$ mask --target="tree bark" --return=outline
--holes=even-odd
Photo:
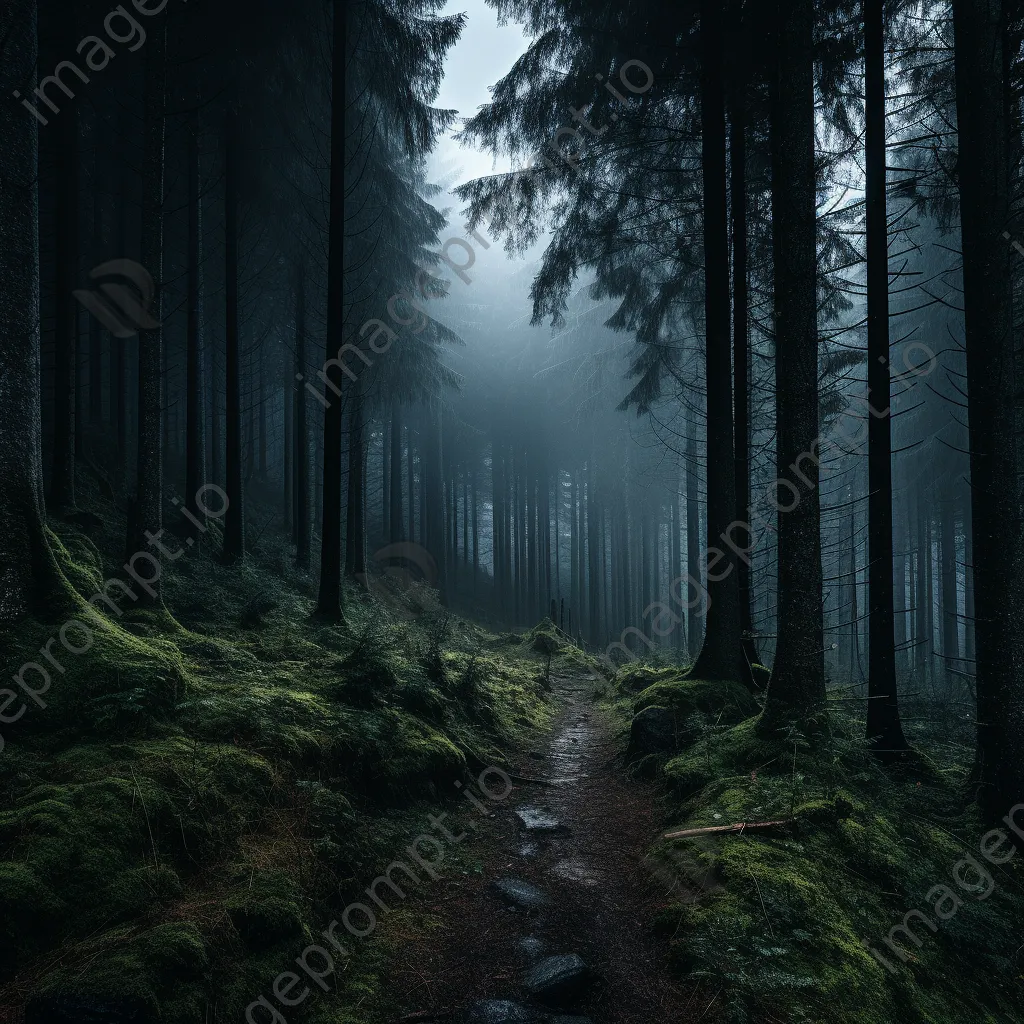
[[[344,336],[344,285],[346,90],[347,4],[344,0],[335,0],[333,12],[333,33],[330,197],[328,243],[327,351],[340,360]],[[341,505],[341,466],[343,419],[340,397],[342,389],[340,362],[332,362],[327,371],[327,385],[334,394],[324,414],[323,447],[324,466],[322,508],[322,536],[318,612],[331,620],[343,620]]]
[[[78,304],[73,295],[79,270],[79,102],[70,98],[59,114],[55,133],[58,137],[52,148],[55,164],[55,201],[54,360],[53,450],[49,500],[51,510],[60,513],[75,509],[75,464],[78,351]],[[77,19],[69,15],[65,22],[64,44],[72,42]],[[147,102],[146,118],[153,113]],[[147,63],[147,85],[149,81],[149,67]]]
[[[295,519],[296,565],[301,571],[308,571],[310,566],[310,467],[309,432],[307,423],[306,388],[301,382],[295,391],[294,405],[295,421],[294,430],[295,452]],[[305,268],[301,263],[296,267],[295,284],[295,377],[301,381],[307,376],[306,357],[305,290]]]
[[[771,112],[772,198],[775,303],[776,436],[778,479],[774,497],[778,510],[778,588],[777,643],[764,720],[766,728],[781,718],[802,717],[823,708],[825,699],[822,582],[817,450],[818,436],[818,372],[815,141],[814,135],[813,0],[795,0],[780,5],[777,21],[776,69]]]
[[[964,293],[976,620],[976,680],[978,703],[978,750],[974,776],[983,806],[993,817],[1005,814],[1024,790],[1024,652],[1021,618],[1021,531],[1014,424],[1013,331],[1011,272],[1007,226],[1010,218],[1008,133],[1009,115],[1006,103],[1006,11],[1001,0],[954,0],[953,7]]]
[[[200,124],[198,109],[192,119],[188,143],[188,203],[187,306],[186,371],[186,475],[185,509],[202,522],[202,514],[196,498],[206,481],[205,403],[203,372],[205,358],[203,333],[202,230],[199,139]],[[198,529],[184,516],[183,521],[187,532],[194,533]]]
[[[733,421],[727,185],[724,44],[725,38],[724,11],[720,0],[701,0],[701,94],[703,218],[705,272],[707,483],[707,531],[709,559],[716,550],[715,569],[708,572],[704,641],[691,671],[697,679],[733,679],[751,685],[750,670],[743,651],[739,583],[734,552],[723,540],[737,513]]]
[[[141,263],[154,280],[154,292],[149,314],[157,327],[139,329],[137,493],[133,552],[147,550],[147,534],[158,536],[162,528],[163,494],[163,433],[164,401],[162,311],[164,169],[165,157],[165,114],[166,26],[162,23],[155,30],[147,48],[144,93],[145,125],[144,131]],[[148,586],[158,597],[143,589],[139,596],[142,604],[159,603],[160,586],[158,578]]]
[[[226,403],[225,428],[226,491],[229,503],[225,518],[223,556],[226,563],[235,564],[245,558],[244,493],[243,470],[240,344],[239,327],[239,228],[238,219],[240,163],[238,114],[233,110],[228,111],[225,127],[225,285],[226,296],[225,319],[225,385]]]
[[[4,482],[0,495],[0,624],[11,625],[29,614],[50,614],[47,583],[56,582],[59,575],[46,537],[42,474],[40,386],[38,179],[38,121],[13,101],[0,104],[0,259],[0,438],[0,477]],[[16,88],[25,91],[36,74],[37,34],[35,0],[9,0],[0,9],[0,38],[5,40],[5,58],[0,64],[0,91],[7,98]]]
[[[908,749],[900,718],[897,688],[893,572],[894,568],[891,448],[891,400],[889,316],[889,293],[884,42],[885,34],[884,0],[864,0],[866,97],[865,102],[866,132],[865,155],[866,177],[867,282],[868,478],[868,619],[869,639],[868,700],[866,734],[877,753],[892,757]]]

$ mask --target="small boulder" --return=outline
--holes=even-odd
[[[592,973],[581,957],[575,954],[548,957],[533,966],[526,974],[524,981],[524,988],[531,997],[541,1002],[556,1005],[566,1005],[580,997],[592,980]]]
[[[463,1016],[463,1024],[536,1024],[540,1019],[535,1012],[520,1004],[505,1000],[483,1000],[472,1003]]]
[[[648,707],[635,716],[632,721],[627,756],[629,760],[637,760],[652,755],[667,755],[675,753],[678,749],[680,742],[677,713],[665,707]]]
[[[503,902],[510,906],[530,912],[535,913],[548,906],[550,902],[549,898],[540,890],[523,880],[512,877],[506,877],[497,880],[492,884],[492,888]]]
[[[554,832],[567,831],[566,827],[546,809],[532,806],[525,806],[517,809],[516,814],[525,830],[533,832]]]
[[[522,938],[518,944],[520,950],[526,955],[529,960],[534,961],[538,960],[545,954],[547,947],[545,943],[535,937],[531,936]]]

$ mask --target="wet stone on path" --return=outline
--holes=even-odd
[[[528,912],[535,913],[549,906],[550,901],[547,895],[534,886],[520,879],[512,877],[506,877],[496,880],[491,886],[502,901],[508,905]]]
[[[521,951],[532,961],[539,960],[547,952],[547,947],[545,943],[533,936],[521,938],[518,944]]]
[[[461,1024],[592,1024],[590,1017],[574,1016],[548,1013],[507,1000],[482,1000],[472,1004],[461,1018]]]
[[[525,829],[529,832],[564,832],[569,830],[563,824],[546,809],[534,806],[526,806],[517,809],[516,814]]]
[[[547,957],[527,971],[523,981],[524,988],[531,998],[551,1005],[567,1005],[582,996],[593,980],[593,974],[580,956],[574,954]]]

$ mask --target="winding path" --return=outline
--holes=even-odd
[[[673,980],[667,961],[667,943],[653,933],[654,918],[669,902],[667,887],[643,865],[645,853],[661,825],[657,793],[651,785],[630,777],[623,766],[621,724],[593,696],[603,682],[583,672],[552,677],[553,697],[559,708],[545,749],[522,752],[516,770],[522,776],[548,780],[552,785],[521,785],[482,825],[472,845],[481,862],[479,876],[449,878],[434,889],[424,907],[438,922],[428,935],[411,940],[392,976],[405,1011],[421,1019],[486,1024],[534,1021],[619,1022],[623,1024],[697,1021],[714,1000],[702,987]]]

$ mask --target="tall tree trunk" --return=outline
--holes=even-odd
[[[876,751],[889,757],[907,750],[899,712],[897,687],[894,597],[893,500],[891,457],[891,411],[887,189],[886,169],[885,28],[884,0],[864,0],[866,97],[865,102],[866,132],[865,154],[866,176],[867,284],[868,474],[868,622],[869,636],[868,701],[866,733]]]
[[[603,534],[601,530],[600,515],[596,497],[596,472],[594,451],[587,463],[586,504],[589,591],[588,596],[589,618],[589,642],[595,646],[601,643],[601,608],[603,585],[603,576],[599,559],[603,546]]]
[[[942,612],[941,625],[943,664],[947,690],[960,667],[959,658],[959,626],[957,592],[956,523],[956,509],[950,493],[938,510],[941,518],[940,531],[941,561],[941,598]]]
[[[916,608],[915,623],[915,641],[914,656],[915,672],[923,682],[927,672],[928,630],[927,610],[929,597],[927,584],[929,554],[925,510],[925,499],[921,488],[917,486],[915,498],[916,518],[916,535],[915,582],[916,586],[915,603]]]
[[[58,572],[45,535],[42,477],[40,389],[38,178],[38,121],[14,102],[0,103],[0,279],[0,472],[0,499],[0,624],[11,625],[28,614],[53,615],[48,584],[58,581]],[[27,91],[36,74],[37,37],[35,0],[8,0],[0,9],[0,39],[5,40],[5,58],[0,64],[0,91],[7,98],[16,89]]]
[[[204,423],[205,403],[203,372],[205,359],[203,334],[202,231],[199,138],[200,124],[198,110],[192,119],[188,145],[188,231],[187,276],[186,401],[186,481],[185,508],[198,520],[202,515],[197,502],[197,494],[206,482],[205,463],[206,444]],[[190,533],[195,529],[186,517]]]
[[[55,513],[75,509],[75,461],[78,358],[78,304],[73,296],[79,267],[79,103],[72,98],[60,113],[56,130],[58,138],[52,148],[56,168],[54,222],[55,231],[54,358],[53,455],[49,505]],[[76,18],[68,14],[65,21],[64,44],[72,42],[75,31]],[[151,117],[153,113],[147,103],[146,116]]]
[[[144,99],[145,123],[144,132],[141,262],[156,284],[149,314],[157,326],[139,330],[137,493],[134,551],[146,550],[147,534],[158,536],[162,528],[163,484],[163,427],[164,405],[162,306],[165,131],[166,25],[162,22],[155,30],[146,52]],[[139,596],[142,603],[159,603],[159,579],[148,585],[157,597],[145,590]]]
[[[704,679],[733,679],[752,685],[750,670],[743,651],[739,584],[734,551],[722,541],[737,511],[730,343],[730,300],[725,103],[724,11],[720,0],[701,0],[701,97],[703,209],[705,288],[707,415],[707,530],[709,558],[713,548],[721,553],[708,577],[704,640],[691,674]]]
[[[229,503],[225,518],[223,556],[228,564],[236,563],[245,558],[245,545],[240,346],[239,325],[239,225],[238,220],[240,161],[241,162],[238,115],[233,109],[228,111],[225,127],[225,341],[226,412],[225,424],[226,493]]]
[[[264,366],[264,356],[261,345],[257,350],[256,357],[258,365],[258,473],[260,481],[266,481],[268,470],[267,400],[266,383],[266,376]]]
[[[294,465],[295,451],[294,428],[294,383],[290,375],[286,374],[283,392],[283,429],[282,478],[283,522],[286,533],[294,540],[295,526],[294,521],[295,499],[294,486],[295,474]]]
[[[415,509],[416,505],[415,496],[415,459],[413,443],[413,432],[412,427],[410,423],[406,428],[406,460],[408,503],[407,518],[408,522],[407,533],[409,542],[415,542],[416,538],[415,529]]]
[[[344,338],[344,253],[345,231],[344,214],[345,184],[347,4],[344,0],[335,0],[333,7],[333,33],[330,197],[328,240],[327,350],[339,360]],[[341,466],[343,419],[341,404],[341,363],[330,363],[326,383],[335,394],[324,413],[323,451],[324,460],[321,561],[317,612],[333,620],[343,619],[341,516]]]
[[[683,591],[687,596],[688,613],[687,618],[688,651],[691,661],[695,660],[700,649],[702,636],[704,613],[703,602],[699,599],[703,585],[700,554],[699,484],[697,469],[696,416],[691,408],[687,420],[686,471],[687,572],[689,580]]]
[[[357,576],[365,573],[365,553],[366,547],[364,509],[365,462],[363,438],[364,432],[364,407],[362,397],[361,381],[357,379],[350,384],[350,402],[348,452],[348,492],[346,526],[346,575]]]
[[[777,644],[766,709],[765,726],[780,718],[811,713],[825,706],[820,521],[817,450],[818,428],[818,362],[813,42],[814,0],[796,0],[779,6],[776,79],[773,86],[771,128],[775,306],[777,425],[778,589]]]
[[[310,474],[309,431],[307,421],[306,388],[300,385],[296,389],[294,402],[295,416],[294,434],[295,438],[295,518],[296,564],[301,571],[308,571],[310,566]],[[297,378],[306,378],[305,268],[301,261],[296,268],[295,281],[295,374]]]
[[[128,454],[128,357],[125,342],[121,339],[111,337],[111,399],[112,407],[111,412],[117,443],[117,481],[119,490],[126,489]],[[119,245],[121,253],[127,255],[129,248],[128,201],[130,197],[130,178],[128,161],[123,155],[120,159],[118,218]],[[119,120],[119,134],[123,145],[127,145],[126,139],[129,123],[127,111],[122,111]]]
[[[402,422],[401,407],[397,399],[392,401],[390,441],[391,450],[390,461],[390,491],[389,495],[390,505],[390,534],[387,539],[391,542],[397,542],[405,539],[402,484]]]
[[[391,464],[392,446],[390,441],[391,429],[390,417],[382,418],[381,431],[382,473],[381,531],[381,536],[385,542],[389,542],[392,534],[391,505],[391,483],[392,479]]]
[[[746,164],[747,134],[747,68],[751,58],[749,33],[744,14],[745,0],[737,0],[733,7],[738,44],[736,64],[732,74],[730,167],[732,228],[734,441],[735,455],[736,519],[745,526],[743,544],[752,546],[753,538],[750,526],[749,371],[748,205]],[[759,656],[755,643],[751,606],[751,576],[749,555],[736,559],[739,594],[742,647],[749,666],[759,662]]]
[[[89,420],[95,429],[103,423],[103,333],[100,321],[91,315],[88,320],[89,356],[88,370],[89,382]],[[100,131],[101,119],[97,116],[94,120],[93,137],[94,150],[92,164],[91,186],[93,191],[92,204],[92,250],[93,258],[104,251],[106,239],[104,230],[102,194],[100,190],[100,172],[101,160]]]
[[[953,7],[964,293],[975,591],[978,752],[974,775],[982,802],[990,814],[1002,814],[1024,793],[1024,656],[1020,601],[1022,544],[1014,428],[1013,319],[1009,245],[1002,242],[1010,217],[1008,138],[1009,113],[1006,103],[1006,26],[1009,13],[1001,0],[954,0]]]
[[[472,523],[471,527],[472,535],[472,547],[473,551],[472,564],[473,577],[472,586],[472,595],[475,601],[477,596],[479,572],[479,526],[478,515],[479,511],[478,490],[478,466],[474,463],[472,471]]]

